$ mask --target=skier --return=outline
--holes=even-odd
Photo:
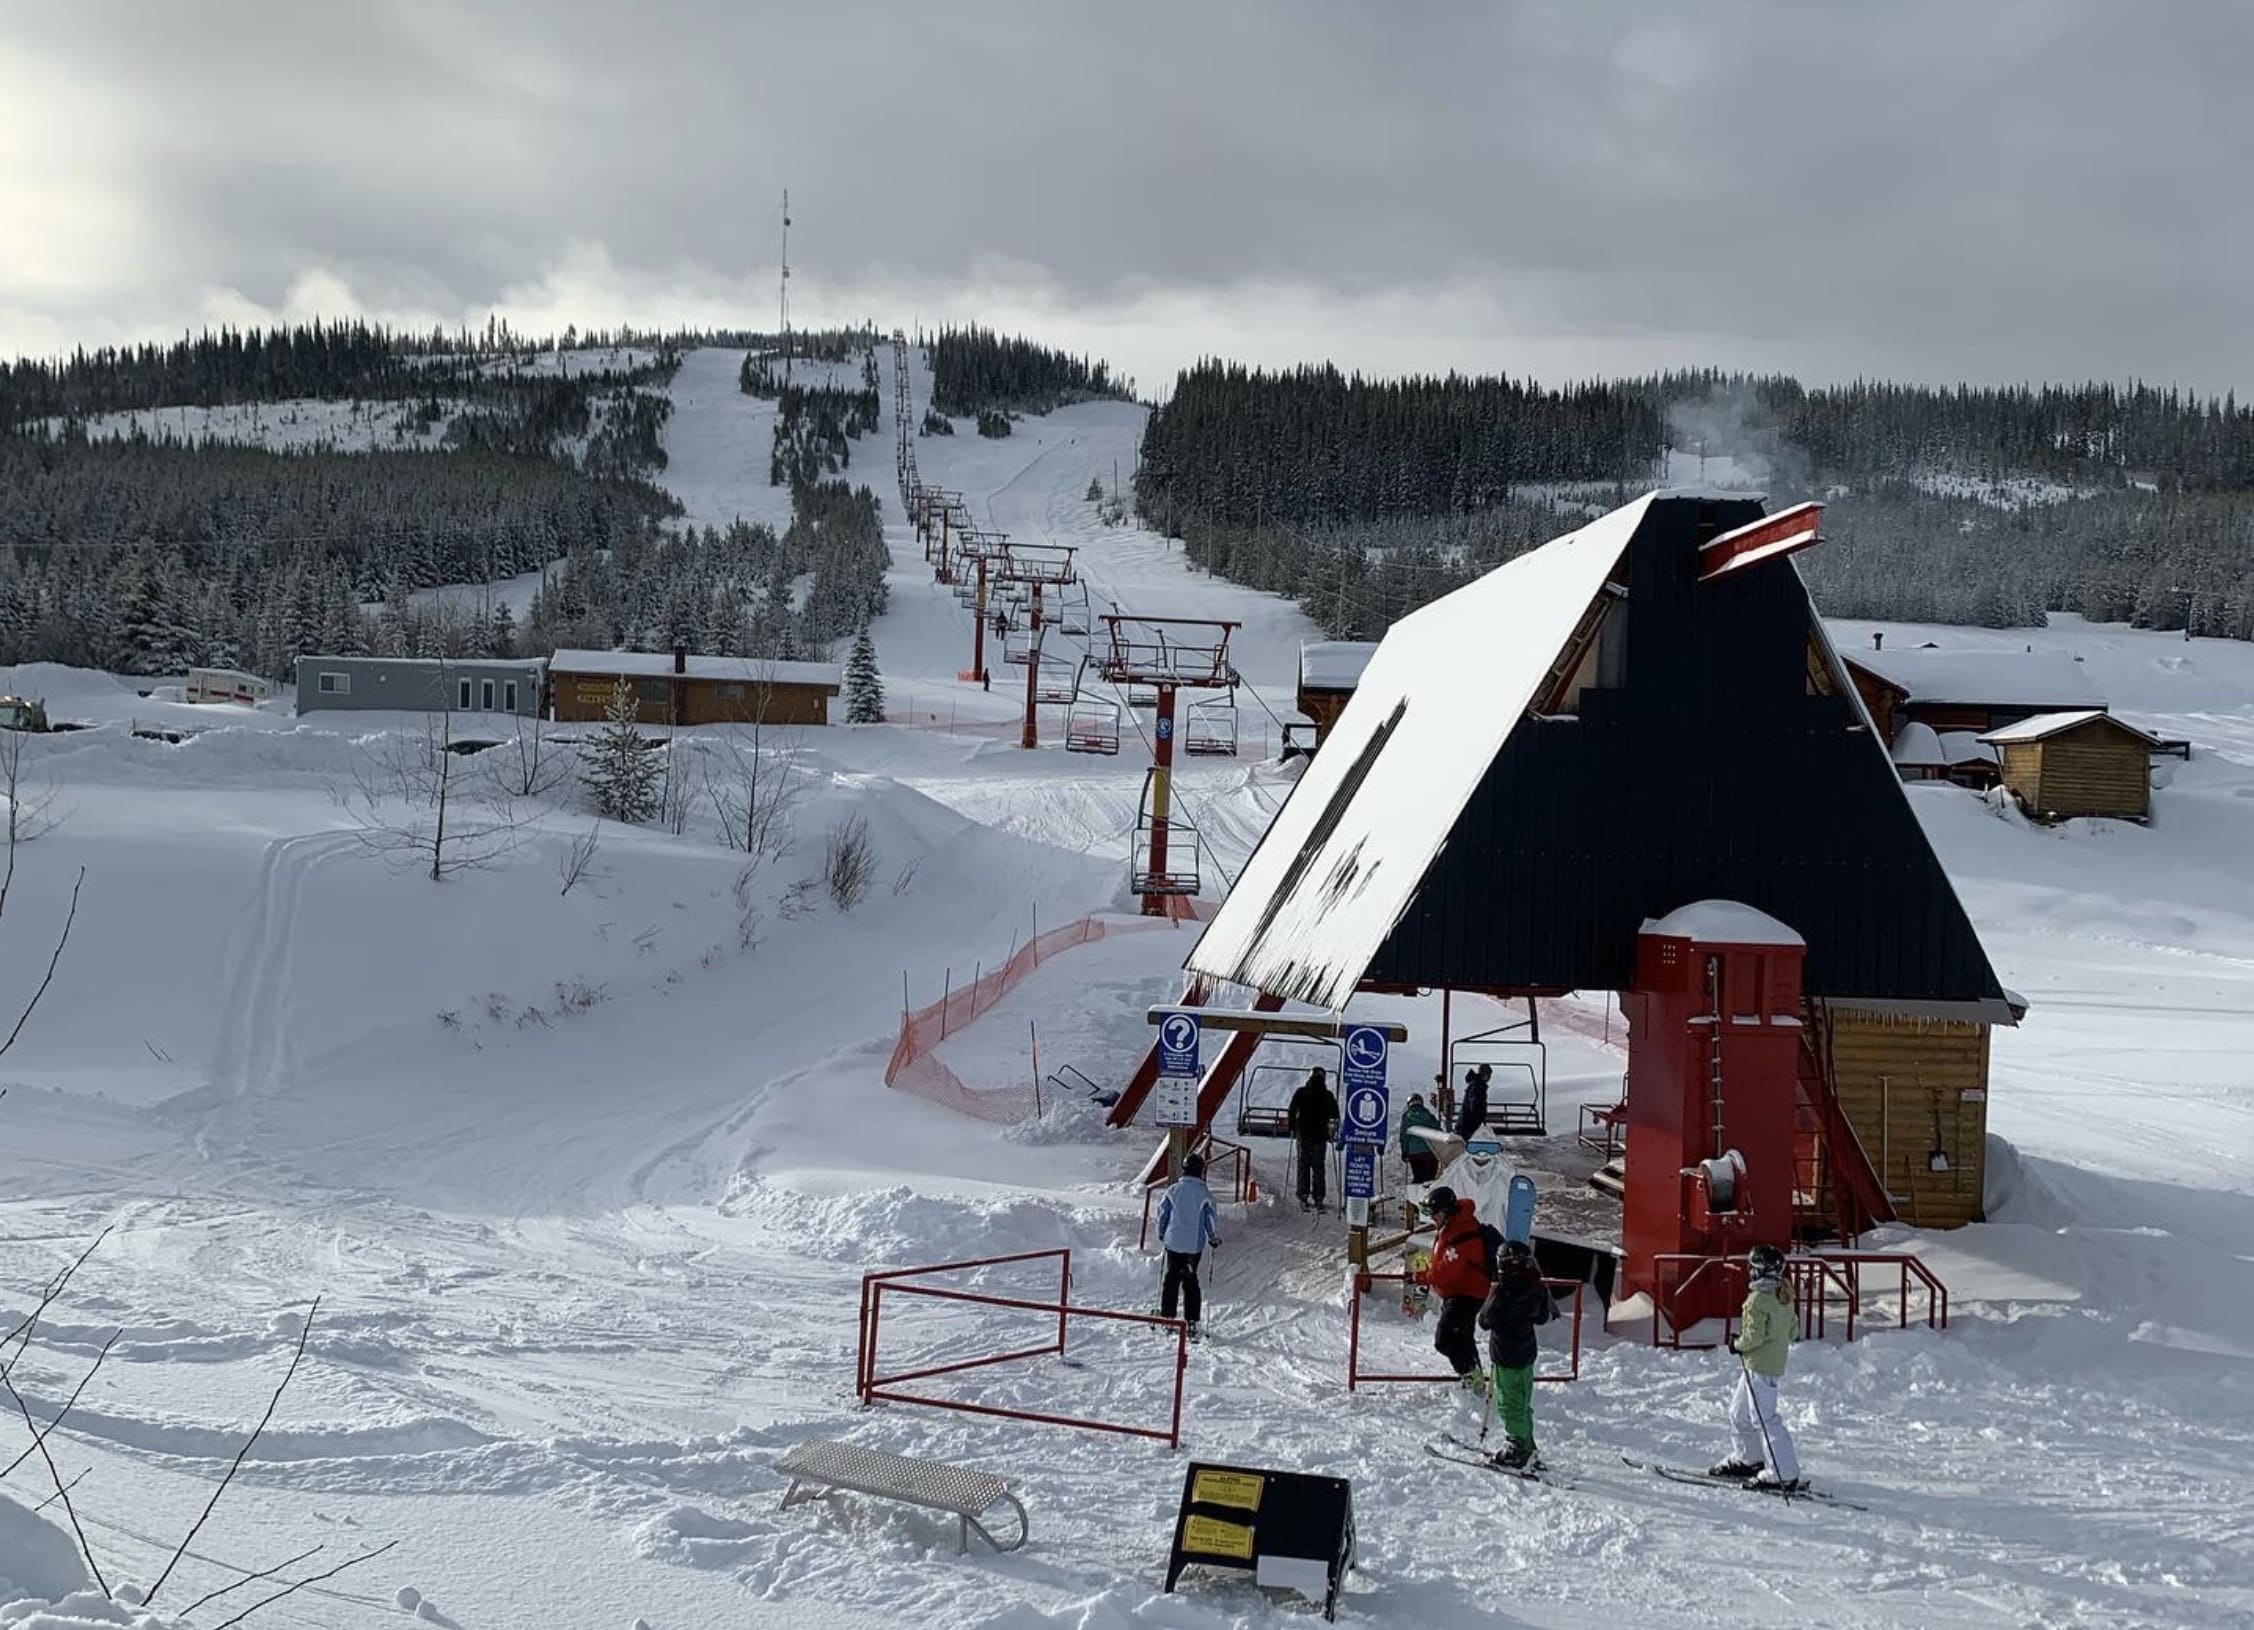
[[[1483,1393],[1487,1382],[1479,1366],[1475,1322],[1491,1290],[1496,1255],[1504,1242],[1499,1231],[1479,1221],[1474,1202],[1443,1186],[1432,1189],[1425,1204],[1438,1225],[1426,1282],[1442,1302],[1433,1345],[1449,1361],[1461,1384],[1474,1395]]]
[[[1492,1288],[1478,1315],[1478,1325],[1489,1332],[1495,1405],[1508,1437],[1508,1447],[1496,1456],[1497,1464],[1507,1470],[1541,1468],[1533,1433],[1532,1404],[1537,1347],[1535,1328],[1556,1318],[1557,1307],[1527,1241],[1509,1239],[1503,1244]]]
[[[1327,1087],[1325,1070],[1317,1066],[1294,1095],[1287,1108],[1287,1130],[1295,1142],[1298,1165],[1296,1192],[1303,1211],[1309,1208],[1311,1194],[1313,1207],[1318,1213],[1327,1209],[1327,1148],[1336,1131],[1339,1109],[1338,1102]]]
[[[1748,1256],[1749,1291],[1742,1309],[1740,1331],[1729,1347],[1742,1363],[1729,1410],[1736,1441],[1736,1453],[1710,1470],[1710,1476],[1750,1480],[1757,1486],[1790,1492],[1803,1487],[1795,1445],[1777,1407],[1778,1386],[1787,1364],[1794,1314],[1785,1280],[1785,1255],[1774,1245],[1755,1246]]]
[[[1184,1157],[1181,1177],[1161,1199],[1157,1217],[1158,1233],[1166,1258],[1159,1316],[1170,1319],[1175,1317],[1178,1298],[1186,1317],[1189,1339],[1199,1340],[1202,1308],[1202,1292],[1198,1274],[1202,1252],[1209,1246],[1219,1248],[1216,1208],[1204,1179],[1205,1163],[1203,1156],[1193,1152]]]
[[[1413,1183],[1424,1184],[1432,1182],[1437,1174],[1437,1153],[1423,1137],[1416,1135],[1419,1129],[1441,1130],[1441,1119],[1427,1104],[1421,1093],[1412,1093],[1402,1114],[1400,1125],[1400,1146]]]
[[[1464,1096],[1454,1130],[1457,1136],[1468,1142],[1481,1135],[1484,1130],[1488,1112],[1488,1094],[1492,1071],[1491,1065],[1481,1064],[1467,1071]]]

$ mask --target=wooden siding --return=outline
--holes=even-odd
[[[694,676],[667,676],[630,676],[638,705],[638,719],[646,725],[737,723],[762,723],[772,725],[826,725],[833,688],[825,685],[723,680]],[[600,722],[604,717],[620,676],[559,671],[553,675],[554,718],[559,722]],[[675,685],[682,687],[676,715]]]
[[[2002,779],[2027,810],[2038,816],[2063,818],[2082,816],[2146,819],[2150,813],[2150,743],[2103,717],[2036,741],[2001,745]]]
[[[1900,728],[1899,709],[1905,698],[1904,692],[1849,658],[1847,662],[1849,675],[1882,744],[1891,745]],[[1810,667],[1814,667],[1816,658],[1811,650]]]
[[[1989,1027],[1978,1023],[1917,1019],[1835,1007],[1830,1010],[1830,1043],[1835,1082],[1840,1103],[1905,1222],[1921,1227],[1952,1227],[1983,1219]],[[1949,1160],[1946,1172],[1932,1171],[1931,1157],[1937,1147]]]
[[[1299,711],[1315,725],[1317,747],[1324,742],[1354,693],[1350,690],[1317,689],[1302,685],[1297,693],[1296,704]]]

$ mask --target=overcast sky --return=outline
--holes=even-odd
[[[2136,376],[2218,390],[2254,386],[2254,5],[2245,0],[1556,0],[1552,3],[947,0],[940,4],[735,0],[193,0],[12,0],[0,14],[0,354],[172,334],[206,323],[363,312],[396,321],[770,325],[774,317],[779,193],[792,189],[795,315],[894,324],[975,318],[1108,355],[1150,394],[1201,353],[1279,364],[1326,357],[1373,372],[1492,368],[1550,379],[1690,363],[1933,380]]]

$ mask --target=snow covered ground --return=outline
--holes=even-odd
[[[260,1413],[317,1293],[307,1362],[157,1612],[321,1543],[299,1574],[395,1539],[393,1551],[263,1611],[253,1624],[616,1627],[947,1625],[1013,1630],[1306,1624],[1305,1608],[1218,1574],[1157,1591],[1186,1455],[1351,1475],[1362,1544],[1342,1621],[1460,1626],[2241,1626],[2254,1617],[2254,1066],[2254,649],[2067,623],[2035,635],[1890,628],[1888,642],[2046,642],[2074,652],[2121,711],[2198,746],[2166,774],[2153,827],[2030,828],[1946,787],[1914,795],[2004,976],[2035,1008],[1996,1048],[1992,1223],[1915,1242],[1957,1288],[1953,1326],[1799,1349],[1786,1401],[1811,1472],[1867,1515],[1664,1484],[1618,1465],[1621,1452],[1702,1463],[1722,1448],[1726,1358],[1657,1352],[1588,1324],[1583,1380],[1539,1397],[1544,1451],[1578,1486],[1536,1489],[1431,1460],[1419,1447],[1447,1406],[1424,1387],[1344,1390],[1346,1327],[1336,1227],[1267,1205],[1225,1216],[1209,1342],[1191,1357],[1183,1455],[1151,1443],[850,1400],[859,1275],[878,1267],[1069,1245],[1080,1301],[1141,1310],[1156,1283],[1129,1177],[1151,1146],[1067,1099],[1036,1126],[996,1129],[881,1085],[899,1014],[1007,958],[1032,933],[1118,906],[1145,756],[1132,732],[1115,760],[1014,746],[1015,697],[964,685],[969,623],[896,525],[892,606],[875,630],[896,724],[802,733],[795,844],[749,879],[700,813],[686,834],[606,828],[597,876],[564,893],[557,863],[588,817],[556,803],[501,866],[433,885],[365,853],[332,796],[390,719],[153,704],[106,680],[47,669],[10,676],[91,729],[30,741],[27,771],[68,818],[21,851],[0,919],[0,1002],[18,1012],[43,973],[83,866],[79,911],[48,995],[0,1066],[0,1314],[30,1312],[40,1285],[110,1226],[13,1371],[35,1418],[48,1417],[123,1332],[50,1445],[109,1581],[150,1582]],[[1096,403],[1020,423],[1008,440],[924,438],[922,469],[1013,534],[1074,544],[1091,578],[1132,611],[1242,617],[1238,664],[1264,692],[1287,696],[1305,623],[1289,604],[1194,575],[1150,533],[1101,527],[1085,488],[1130,467],[1140,410]],[[1188,945],[1189,929],[1120,935],[1055,957],[939,1048],[973,1086],[1024,1080],[1031,1050],[1115,1084]],[[946,1521],[863,1500],[782,1511],[774,1455],[819,1433],[1005,1472],[1033,1513],[1027,1550],[957,1557]],[[692,353],[676,382],[669,477],[699,520],[746,514],[765,489],[766,434],[726,352]],[[1146,1422],[1165,1417],[1170,1348],[1089,1328],[1079,1356],[973,1373],[962,1394]],[[1288,774],[1250,756],[1187,764],[1184,805],[1233,868],[1288,790]],[[1553,1117],[1616,1091],[1619,1061],[1592,1006],[1553,1026]],[[876,847],[875,886],[849,911],[819,885],[826,836],[857,813]],[[1011,1316],[944,1313],[887,1323],[902,1356],[1012,1339]],[[54,1595],[73,1547],[55,1552],[0,1520],[0,1553]],[[1379,1362],[1424,1367],[1429,1333],[1377,1311],[1367,1338]],[[1399,1077],[1433,1069],[1434,1003],[1373,1002],[1411,1027]],[[883,434],[856,444],[854,469],[891,500],[889,378]],[[0,1493],[30,1506],[52,1492],[35,1454]],[[133,736],[134,723],[207,727],[179,745]]]

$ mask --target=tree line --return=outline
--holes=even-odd
[[[1071,402],[1099,398],[1131,398],[1131,381],[1114,380],[1105,361],[1071,354],[973,325],[942,328],[927,343],[932,382],[931,406],[942,414],[968,418],[989,410],[1041,413]]]
[[[1802,563],[1824,609],[1838,615],[2026,626],[2055,611],[2240,638],[2254,636],[2254,410],[2161,388],[2106,385],[1937,389],[1874,383],[1811,390],[1788,378],[1683,372],[1546,390],[1529,382],[1460,376],[1370,381],[1323,366],[1275,373],[1210,361],[1188,370],[1147,424],[1134,492],[1144,520],[1183,537],[1193,562],[1237,580],[1294,594],[1332,637],[1376,638],[1394,617],[1665,479],[1672,455],[1707,453],[1755,470],[1773,499],[1825,498],[1831,542]]]

